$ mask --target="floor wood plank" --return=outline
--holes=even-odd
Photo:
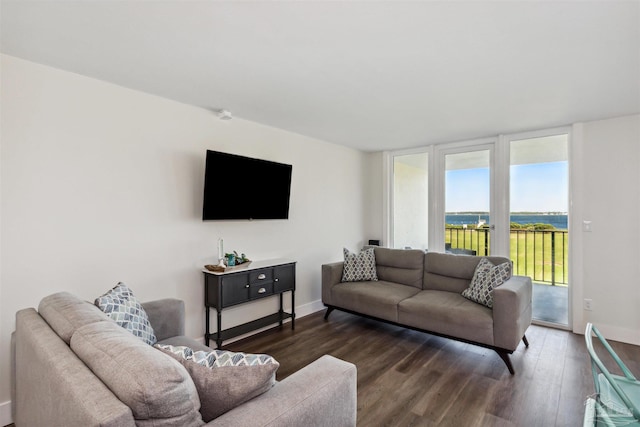
[[[594,393],[588,354],[582,336],[567,331],[532,325],[527,332],[530,348],[520,345],[511,357],[516,373],[511,375],[498,355],[491,350],[367,319],[335,310],[327,321],[323,320],[324,311],[297,320],[295,332],[286,325],[231,344],[224,348],[236,351],[271,354],[281,363],[276,379],[281,380],[324,354],[329,354],[355,364],[358,369],[358,426],[574,426],[582,424],[585,398]],[[639,367],[640,347],[611,341],[612,346],[632,370]],[[613,369],[612,362],[604,362]]]

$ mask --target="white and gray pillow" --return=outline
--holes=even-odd
[[[264,354],[253,354],[227,351],[223,350],[197,351],[185,346],[177,346],[156,344],[155,347],[171,356],[182,364],[188,371],[194,382],[200,398],[200,412],[204,421],[209,422],[237,406],[269,390],[275,383],[275,374],[280,365],[272,356]]]
[[[363,249],[359,254],[350,252],[347,248],[343,248],[344,260],[343,273],[341,281],[344,282],[369,281],[377,281],[378,279],[377,275],[374,248]]]
[[[113,288],[95,300],[95,305],[99,308],[118,324],[149,345],[154,345],[157,341],[156,335],[145,311],[141,304],[134,295],[132,290],[125,284],[120,282]]]
[[[461,295],[470,300],[493,309],[493,290],[502,284],[511,277],[511,262],[505,262],[498,265],[495,265],[485,258],[482,258],[476,268],[471,282],[468,288],[463,291]]]

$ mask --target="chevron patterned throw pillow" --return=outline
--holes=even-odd
[[[470,286],[462,292],[462,296],[470,300],[491,308],[493,307],[493,290],[502,284],[511,277],[511,262],[505,262],[496,266],[484,257],[478,264],[475,270]]]
[[[253,366],[271,364],[279,364],[272,356],[265,354],[253,354],[214,349],[210,351],[195,351],[189,347],[185,346],[176,346],[164,344],[157,344],[155,347],[165,350],[179,356],[185,360],[189,360],[200,365],[210,368],[234,366]]]
[[[163,344],[156,344],[156,348],[172,357],[179,362],[186,368],[193,380],[199,396],[201,404],[200,412],[204,421],[208,422],[239,405],[269,390],[276,382],[276,372],[280,365],[272,356],[265,354],[253,354],[218,350],[202,351],[183,346],[175,346]]]
[[[370,248],[363,250],[358,254],[350,252],[347,248],[343,248],[344,258],[344,264],[343,269],[342,282],[369,281],[377,281],[378,279],[377,275],[374,248]]]
[[[97,298],[94,303],[113,320],[118,324],[149,345],[154,345],[157,341],[154,331],[148,319],[146,312],[131,290],[124,283],[120,282],[113,288],[103,295]]]

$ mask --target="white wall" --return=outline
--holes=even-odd
[[[364,206],[366,206],[364,213],[365,243],[372,239],[377,240],[384,240],[383,229],[383,200],[384,176],[382,167],[383,157],[383,152],[374,152],[366,154],[366,166],[364,170],[362,193],[364,197]],[[387,245],[388,242],[381,241],[382,245]],[[355,250],[359,248],[351,248]]]
[[[6,401],[5,392],[6,388],[12,386],[12,382],[13,376],[11,372],[8,373],[4,367],[11,367],[10,355],[4,349],[4,347],[0,347],[0,387],[4,391],[0,391],[0,425],[6,425],[13,421],[11,407],[9,404],[3,403]],[[3,303],[4,300],[1,283],[2,269],[2,238],[3,234],[1,225],[2,223],[2,181],[2,168],[1,166],[2,152],[1,148],[2,144],[2,125],[1,121],[2,113],[2,102],[0,102],[0,346],[2,346],[4,341],[2,337]],[[0,62],[0,94],[4,93],[3,69],[1,59]]]
[[[578,292],[574,294],[573,310],[574,332],[584,333],[586,322],[593,322],[608,339],[640,345],[640,114],[575,125],[572,161],[579,162],[575,176],[573,206],[576,210],[576,223],[571,226],[578,233],[573,250],[577,251],[571,280]],[[583,311],[583,298],[593,299],[593,311]],[[585,220],[592,221],[593,232],[581,232],[582,224]]]
[[[195,337],[203,337],[204,321],[202,265],[217,258],[217,239],[223,236],[226,250],[239,250],[254,259],[289,258],[298,261],[296,305],[300,315],[321,308],[320,264],[341,259],[343,245],[356,249],[365,241],[362,187],[366,175],[367,154],[236,118],[228,122],[219,121],[211,112],[8,56],[2,56],[1,179],[1,208],[0,345],[0,405],[10,399],[9,376],[10,333],[15,329],[15,311],[27,307],[36,307],[44,295],[67,290],[89,301],[124,280],[143,301],[171,296],[186,300],[186,334]],[[293,164],[290,219],[281,221],[246,221],[202,222],[201,217],[205,149],[212,149]],[[228,310],[222,319],[225,327],[269,313],[276,305],[276,298]],[[251,185],[249,176],[228,177]]]

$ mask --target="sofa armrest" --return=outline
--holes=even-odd
[[[184,301],[177,299],[170,299],[170,298],[141,303],[144,309],[154,330],[157,340],[160,341],[175,336],[184,335],[185,326],[184,322],[185,316],[185,306]]]
[[[341,283],[344,261],[332,263],[322,265],[322,303],[329,305],[333,305],[331,294],[331,288],[335,285]]]
[[[532,282],[530,277],[524,276],[512,276],[510,279],[493,291],[493,296],[494,346],[512,351],[516,349],[523,337],[532,320]]]
[[[207,426],[241,427],[295,427],[299,426],[330,427],[340,426],[347,427],[356,425],[357,411],[357,371],[355,365],[329,355],[325,355],[279,382],[267,392],[237,407],[208,423]]]
[[[131,409],[121,402],[52,329],[33,308],[20,310],[16,313],[15,352],[15,396],[13,401],[15,409],[15,425],[21,426],[136,427]]]

